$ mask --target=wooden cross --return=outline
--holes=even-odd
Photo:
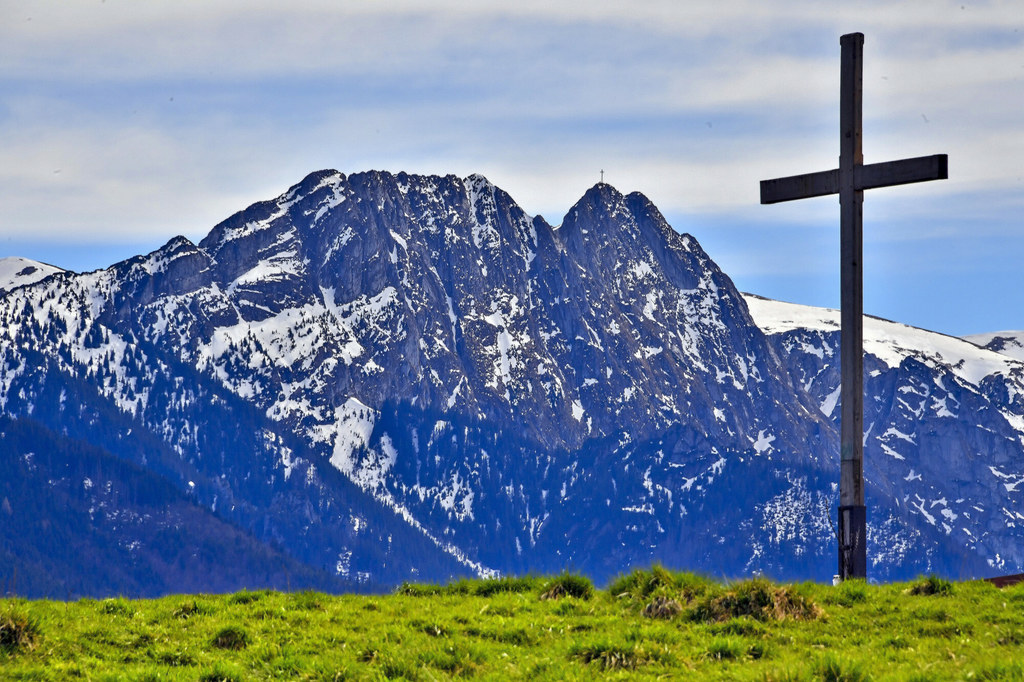
[[[838,539],[839,549],[838,567],[840,578],[866,578],[866,512],[863,481],[863,360],[862,202],[864,190],[948,178],[948,156],[944,154],[864,165],[862,154],[862,77],[863,33],[841,35],[840,152],[839,169],[762,181],[760,187],[762,205],[831,194],[839,194],[841,213],[841,457]]]

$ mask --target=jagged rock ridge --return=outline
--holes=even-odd
[[[224,518],[310,565],[355,583],[446,578],[456,573],[581,568],[599,578],[657,559],[719,575],[762,570],[784,577],[828,577],[834,569],[828,519],[836,454],[836,430],[791,346],[757,328],[743,298],[692,237],[674,231],[648,199],[600,184],[590,189],[557,227],[530,216],[485,178],[315,172],[275,200],[256,204],[220,223],[198,245],[178,237],[157,251],[90,274],[58,273],[0,298],[0,410],[89,441],[157,473]],[[879,501],[872,542],[886,548],[924,544],[926,551],[890,551],[875,570],[884,577],[937,569],[985,570],[992,548],[956,544],[899,500],[899,485],[879,478],[869,493]]]

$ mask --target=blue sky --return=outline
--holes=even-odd
[[[58,2],[0,1],[0,256],[19,255],[78,270],[94,269],[158,247],[178,233],[197,241],[223,218],[255,201],[274,197],[313,170],[483,174],[514,197],[525,210],[555,223],[600,175],[623,192],[639,190],[651,198],[677,230],[692,233],[742,290],[800,303],[838,307],[838,199],[830,197],[770,206],[758,204],[758,180],[836,167],[838,154],[839,35],[864,32],[864,153],[866,162],[949,153],[950,180],[865,193],[865,312],[951,334],[1024,328],[1024,14],[1018,2],[612,1],[499,3],[480,1],[221,2],[89,0]]]

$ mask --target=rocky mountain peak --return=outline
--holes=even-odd
[[[91,274],[66,273],[0,294],[0,410],[14,419],[35,418],[52,432],[81,438],[164,476],[193,500],[306,563],[348,580],[440,579],[459,571],[559,571],[571,564],[602,578],[652,560],[735,575],[753,569],[803,577],[832,576],[828,514],[836,446],[835,342],[830,328],[763,332],[750,315],[750,305],[692,236],[676,232],[647,197],[599,183],[574,204],[557,228],[527,213],[487,178],[322,170],[309,175],[275,199],[256,203],[221,222],[198,244],[177,237],[156,251]],[[1010,495],[1024,479],[1012,466],[1022,400],[1017,367],[980,379],[922,356],[879,366],[877,424],[883,455],[909,463],[914,448],[935,440],[907,425],[919,413],[941,421],[965,406],[990,420],[964,438],[954,429],[952,441],[991,445],[991,463]],[[938,512],[917,499],[891,497],[870,542],[907,542],[913,531],[947,554],[888,554],[892,569],[955,554],[941,535]],[[879,468],[872,494],[894,496],[921,473],[944,465]],[[967,500],[945,501],[949,531],[975,513]],[[916,504],[937,523],[918,528],[906,510]]]

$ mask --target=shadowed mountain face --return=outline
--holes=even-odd
[[[340,590],[347,585],[328,572],[314,570],[216,516],[162,478],[81,441],[59,436],[31,420],[0,418],[0,520],[0,594],[26,594],[57,599],[123,595],[154,596],[171,592],[224,592],[265,585],[281,590],[305,588]]]
[[[590,189],[556,228],[527,214],[487,179],[320,171],[272,201],[256,204],[221,223],[198,245],[178,237],[157,251],[88,275],[61,272],[6,292],[0,300],[0,411],[95,445],[161,478],[241,531],[352,587],[500,572],[583,570],[599,580],[654,560],[723,576],[763,570],[779,577],[828,579],[835,564],[830,522],[837,457],[836,428],[791,344],[755,326],[745,300],[691,236],[675,232],[643,194],[623,195],[604,183]],[[967,546],[901,502],[902,486],[880,478],[868,485],[877,513],[871,541],[878,549],[914,545],[873,566],[877,577],[903,577],[929,570],[985,571],[989,547]]]

